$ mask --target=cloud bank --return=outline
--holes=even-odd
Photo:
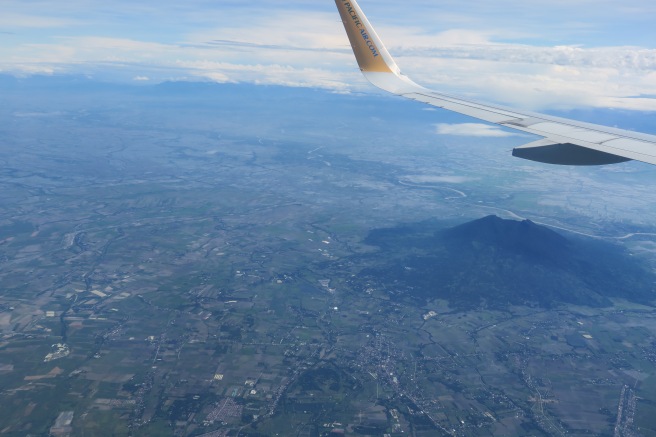
[[[296,0],[281,7],[277,2],[258,0],[249,9],[232,2],[220,4],[199,0],[159,7],[146,3],[135,4],[119,0],[110,7],[90,8],[88,1],[72,0],[55,13],[34,15],[30,10],[48,11],[53,8],[29,8],[19,3],[8,4],[0,22],[0,72],[16,74],[82,74],[106,80],[158,83],[167,80],[201,80],[325,88],[339,92],[374,90],[360,75],[334,6]],[[443,92],[534,110],[603,107],[656,111],[656,48],[636,45],[609,45],[601,30],[614,13],[617,27],[635,25],[637,36],[644,15],[651,6],[632,0],[616,6],[607,1],[608,12],[587,12],[588,23],[548,21],[548,16],[566,11],[569,17],[579,17],[578,11],[591,10],[587,0],[530,5],[512,0],[504,2],[527,13],[525,21],[498,27],[512,18],[489,10],[490,18],[482,13],[489,9],[484,2],[473,0],[481,8],[464,8],[460,3],[448,1],[438,4],[416,0],[401,11],[395,2],[362,3],[376,27],[404,72],[421,84]],[[548,35],[573,35],[596,45],[550,44]],[[531,12],[540,9],[542,15],[533,19],[543,24],[530,34]],[[652,25],[641,30],[647,40],[654,31]],[[487,136],[504,133],[476,131]]]

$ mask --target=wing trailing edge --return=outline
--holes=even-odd
[[[356,0],[335,0],[339,12],[352,48],[361,71],[372,84],[390,93],[510,128],[537,135],[544,139],[513,149],[513,156],[540,162],[564,165],[602,165],[636,160],[656,165],[656,136],[629,131],[557,117],[473,101],[429,90],[417,84],[403,74],[359,6]]]

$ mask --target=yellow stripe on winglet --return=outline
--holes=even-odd
[[[384,58],[383,53],[384,47],[378,47],[373,37],[374,33],[373,29],[367,27],[367,23],[366,19],[355,2],[348,0],[335,0],[338,9],[347,34],[361,71],[366,72],[376,72],[393,73]]]

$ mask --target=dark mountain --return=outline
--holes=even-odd
[[[462,245],[463,247],[481,245],[494,247],[511,254],[519,255],[537,262],[556,261],[567,257],[574,248],[566,238],[554,231],[546,227],[538,225],[529,220],[520,221],[504,220],[494,215],[490,215],[481,219],[460,225],[448,230],[443,233],[444,241],[451,246],[456,245]]]
[[[455,309],[468,309],[483,306],[500,309],[512,305],[537,305],[548,308],[563,303],[593,306],[610,306],[612,296],[650,305],[656,297],[655,290],[656,277],[641,262],[630,256],[622,246],[606,243],[589,238],[567,238],[560,234],[530,221],[505,220],[494,216],[489,216],[445,230],[433,221],[386,229],[372,231],[364,242],[381,248],[375,256],[374,266],[363,271],[363,278],[368,281],[382,282],[396,297],[426,300],[438,298],[448,299]]]

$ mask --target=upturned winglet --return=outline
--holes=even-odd
[[[335,0],[343,23],[350,42],[360,68],[363,73],[371,72],[388,73],[399,73],[399,68],[391,57],[373,28],[359,7],[355,2],[347,0]]]
[[[357,3],[353,0],[335,0],[339,12],[352,48],[359,66],[363,74],[372,84],[389,92],[397,94],[411,90],[423,89],[401,73],[399,68]]]

